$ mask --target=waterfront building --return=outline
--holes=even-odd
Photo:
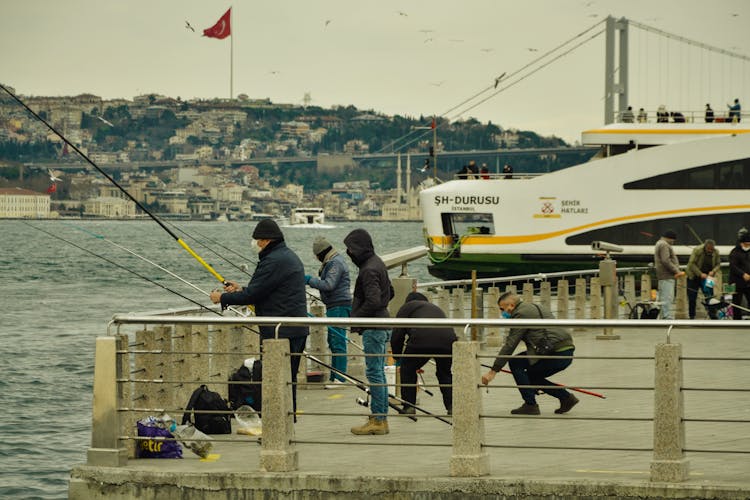
[[[48,218],[50,215],[50,195],[45,193],[41,193],[26,189],[15,187],[17,188],[0,188],[0,218]]]
[[[135,204],[131,200],[118,197],[109,197],[104,196],[89,199],[84,202],[84,209],[87,216],[97,216],[107,218],[134,218],[136,213]]]

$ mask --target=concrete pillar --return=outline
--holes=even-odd
[[[586,291],[587,283],[585,278],[577,278],[575,281],[575,296],[574,300],[575,306],[575,319],[586,319],[586,313],[585,309],[586,305],[586,298],[587,294]]]
[[[477,477],[489,474],[489,455],[482,450],[482,444],[485,440],[484,422],[480,417],[482,411],[482,395],[479,386],[480,376],[480,365],[477,355],[479,351],[479,344],[475,342],[458,341],[453,344],[453,440],[452,455],[450,463],[450,475],[456,477]]]
[[[464,307],[464,291],[461,287],[452,288],[451,295],[451,311],[450,318],[466,318]],[[455,327],[455,332],[459,340],[465,340],[464,327]]]
[[[598,277],[592,277],[590,280],[590,319],[602,319],[602,300],[600,280]]]
[[[156,365],[156,355],[148,353],[139,353],[134,356],[134,367],[133,378],[143,380],[151,380],[157,377],[155,363]],[[156,388],[155,384],[148,382],[134,382],[134,401],[136,406],[145,407],[159,407],[163,405],[156,402]],[[147,351],[152,351],[155,349],[154,342],[154,332],[151,330],[138,330],[135,337],[136,350]]]
[[[647,302],[651,300],[651,278],[649,274],[645,273],[641,276],[641,285],[640,302]]]
[[[528,303],[532,303],[534,298],[534,284],[531,282],[525,282],[522,286],[522,300]]]
[[[204,380],[209,371],[209,357],[208,353],[209,347],[209,334],[208,325],[193,325],[191,331],[191,350],[197,354],[189,355],[189,370],[185,380],[188,382],[188,390],[190,394],[197,388],[196,381],[200,380]]]
[[[500,316],[500,312],[497,304],[500,294],[499,288],[495,287],[489,287],[487,294],[487,319],[498,319]],[[502,343],[501,329],[497,327],[488,327],[486,331],[487,332],[486,339],[486,345],[489,347],[499,347]]]
[[[655,355],[654,425],[654,453],[651,465],[651,481],[658,482],[677,482],[687,480],[689,471],[689,461],[685,458],[684,449],[685,442],[684,413],[684,406],[682,385],[681,344],[657,344]]]
[[[87,464],[93,466],[115,467],[127,465],[127,450],[119,441],[118,436],[120,429],[118,410],[118,403],[121,393],[117,380],[122,374],[118,373],[117,350],[117,339],[113,337],[100,337],[96,338],[93,395],[91,446],[87,452]]]
[[[444,288],[440,288],[437,292],[437,296],[436,303],[440,309],[444,312],[447,318],[451,318],[450,300],[450,296],[448,290]]]
[[[119,353],[117,356],[117,370],[118,378],[130,379],[130,368],[129,339],[127,334],[116,334],[116,348]],[[120,435],[126,436],[133,433],[136,428],[136,423],[138,416],[134,411],[119,413]],[[118,388],[121,393],[119,399],[121,406],[134,407],[132,385],[129,381],[118,384]],[[135,458],[136,446],[136,442],[131,440],[121,444],[126,450],[126,454],[128,458]]]
[[[568,319],[569,297],[569,283],[567,279],[560,279],[557,284],[557,319]]]
[[[177,353],[174,358],[176,369],[175,371],[176,375],[175,380],[181,381],[174,386],[177,404],[175,408],[184,408],[192,394],[190,386],[186,381],[188,380],[190,365],[190,361],[194,355],[185,353],[192,352],[192,327],[188,324],[178,324],[175,329],[174,348]]]
[[[685,275],[684,275],[676,279],[675,302],[675,319],[688,319],[687,298],[687,285],[686,281],[687,279]]]
[[[331,356],[330,356],[327,343],[327,328],[325,325],[311,326],[308,341],[312,353],[322,361],[331,365]],[[312,361],[310,369],[314,371],[322,372],[321,382],[325,382],[329,381],[330,369]],[[324,317],[325,313],[325,306],[319,303],[310,306],[310,313],[316,317]],[[309,389],[324,389],[324,384],[318,385],[301,385],[300,388]],[[305,378],[299,379],[301,383],[307,381],[305,373]]]
[[[477,287],[475,291],[475,302],[477,314],[476,318],[485,318],[484,305],[484,294],[482,288]],[[485,329],[482,327],[476,327],[476,331],[477,339],[480,343],[484,343],[485,339]]]
[[[262,398],[263,414],[263,434],[261,442],[260,467],[262,472],[285,472],[298,470],[298,454],[292,442],[295,436],[292,409],[292,395],[290,367],[290,352],[288,339],[270,339],[263,342],[264,353],[263,360]]]
[[[241,326],[238,325],[234,326],[230,326],[228,334],[228,350],[231,354],[226,356],[227,360],[227,373],[231,375],[232,374],[243,365],[244,361],[247,357],[245,347],[245,333],[249,334],[252,332]]]
[[[547,281],[540,282],[540,304],[550,310],[551,310],[551,282]]]
[[[155,367],[154,379],[171,380],[173,371],[172,354],[172,327],[161,325],[154,327],[154,344],[157,350],[163,351],[158,355],[153,355]],[[160,406],[164,406],[171,407],[174,399],[174,393],[163,383],[161,384],[154,384],[154,392],[156,400],[160,402]]]
[[[396,315],[401,306],[405,303],[406,296],[413,291],[416,287],[417,282],[416,278],[405,276],[401,276],[390,280],[394,289],[394,296],[387,306],[391,317],[396,317]]]
[[[623,285],[624,298],[627,303],[630,307],[626,307],[628,314],[637,301],[635,285],[635,276],[631,274],[624,275],[624,287]]]
[[[229,352],[229,340],[230,326],[226,325],[214,325],[211,331],[211,339],[210,344],[212,352],[208,355],[210,368],[208,372],[208,380],[226,381],[229,375],[227,363],[229,357],[225,353]],[[223,397],[227,396],[228,385],[224,385],[222,390],[217,386],[218,391]]]
[[[604,308],[604,319],[616,319],[618,307],[617,294],[616,260],[605,258],[599,262],[599,278],[602,289]],[[619,335],[615,335],[612,328],[605,328],[602,334],[596,336],[597,339],[604,340],[611,340],[620,339]]]

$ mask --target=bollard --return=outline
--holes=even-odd
[[[93,466],[115,467],[127,465],[127,451],[118,438],[120,428],[118,410],[118,403],[121,393],[117,380],[122,374],[118,373],[117,352],[117,339],[113,337],[100,337],[96,338],[92,415],[91,447],[87,450],[87,464]]]
[[[481,449],[485,438],[484,422],[480,417],[482,410],[482,396],[479,384],[481,378],[479,361],[477,357],[479,346],[478,342],[458,341],[453,344],[453,440],[452,455],[450,463],[450,475],[456,477],[477,477],[489,474],[489,455]]]
[[[263,374],[262,387],[263,433],[261,444],[260,462],[261,472],[285,472],[298,470],[298,454],[292,442],[294,438],[294,425],[292,411],[292,395],[290,367],[290,351],[288,339],[268,339],[263,341]]]
[[[557,319],[568,319],[569,299],[569,283],[567,279],[559,279],[557,285]]]
[[[500,313],[497,303],[500,294],[499,292],[499,288],[495,287],[488,288],[487,297],[487,315],[488,319],[499,319]],[[487,327],[486,344],[489,347],[499,347],[502,343],[502,339],[500,327]]]
[[[684,405],[682,384],[681,344],[657,344],[655,355],[654,425],[654,453],[652,462],[650,480],[656,482],[677,482],[687,480],[689,472],[689,463],[684,454],[685,434],[684,419]]]
[[[310,328],[310,333],[308,342],[310,346],[310,350],[325,363],[331,364],[331,354],[323,354],[328,352],[327,337],[328,330],[326,326],[322,325],[315,325]],[[311,370],[321,372],[321,382],[328,382],[331,370],[312,361],[311,366]],[[316,317],[323,317],[325,313],[325,307],[321,304],[315,304],[310,307],[310,313]],[[300,388],[309,389],[324,389],[324,385],[321,384],[317,385],[304,385]],[[307,373],[305,373],[305,377],[298,380],[307,382]]]

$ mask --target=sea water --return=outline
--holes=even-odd
[[[95,337],[107,334],[107,324],[114,314],[192,306],[190,302],[129,272],[134,271],[207,306],[210,302],[204,294],[109,242],[113,242],[155,263],[208,292],[220,284],[169,235],[153,221],[98,221],[78,220],[34,221],[0,220],[0,295],[3,309],[0,313],[0,443],[0,498],[67,498],[69,472],[74,465],[84,463],[90,442],[91,408]],[[180,222],[168,227],[227,279],[245,284],[250,278],[239,269],[244,263],[252,274],[257,258],[249,249],[254,223]],[[308,274],[316,275],[320,264],[312,253],[312,241],[316,236],[323,235],[343,253],[343,237],[358,226],[370,231],[378,255],[424,244],[421,223],[335,223],[331,229],[283,228],[288,245],[300,256]],[[421,281],[431,281],[426,269],[428,261],[424,258],[409,264],[409,273]],[[54,237],[62,238],[91,252],[96,256]],[[392,278],[400,273],[400,268],[392,270]],[[350,263],[353,279],[357,268]]]

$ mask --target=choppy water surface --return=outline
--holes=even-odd
[[[87,449],[90,443],[91,405],[95,337],[106,334],[107,321],[116,313],[190,306],[189,302],[122,269],[18,221],[0,220],[0,296],[4,305],[0,317],[0,408],[4,408],[4,418],[0,419],[0,467],[3,479],[0,483],[0,498],[66,498],[69,472],[73,465],[85,462]],[[72,242],[205,304],[209,301],[197,291],[138,258],[91,234],[101,235],[151,260],[205,290],[215,288],[219,283],[164,231],[151,221],[124,222],[74,221],[31,221],[32,225]],[[248,250],[253,223],[212,223],[182,222],[177,224],[186,234],[176,231],[199,254],[226,278],[245,283],[249,278],[211,251],[224,255],[235,265],[247,264],[252,272],[254,258]],[[323,234],[337,249],[343,249],[342,239],[354,228],[363,227],[373,235],[377,253],[382,254],[423,244],[421,223],[407,223],[338,223],[331,229],[284,228],[287,243],[302,258],[308,273],[314,274],[320,266],[311,251],[313,237]],[[410,274],[428,281],[425,258],[410,265]],[[242,258],[221,247],[227,247],[246,257]],[[205,247],[189,237],[205,242]]]

